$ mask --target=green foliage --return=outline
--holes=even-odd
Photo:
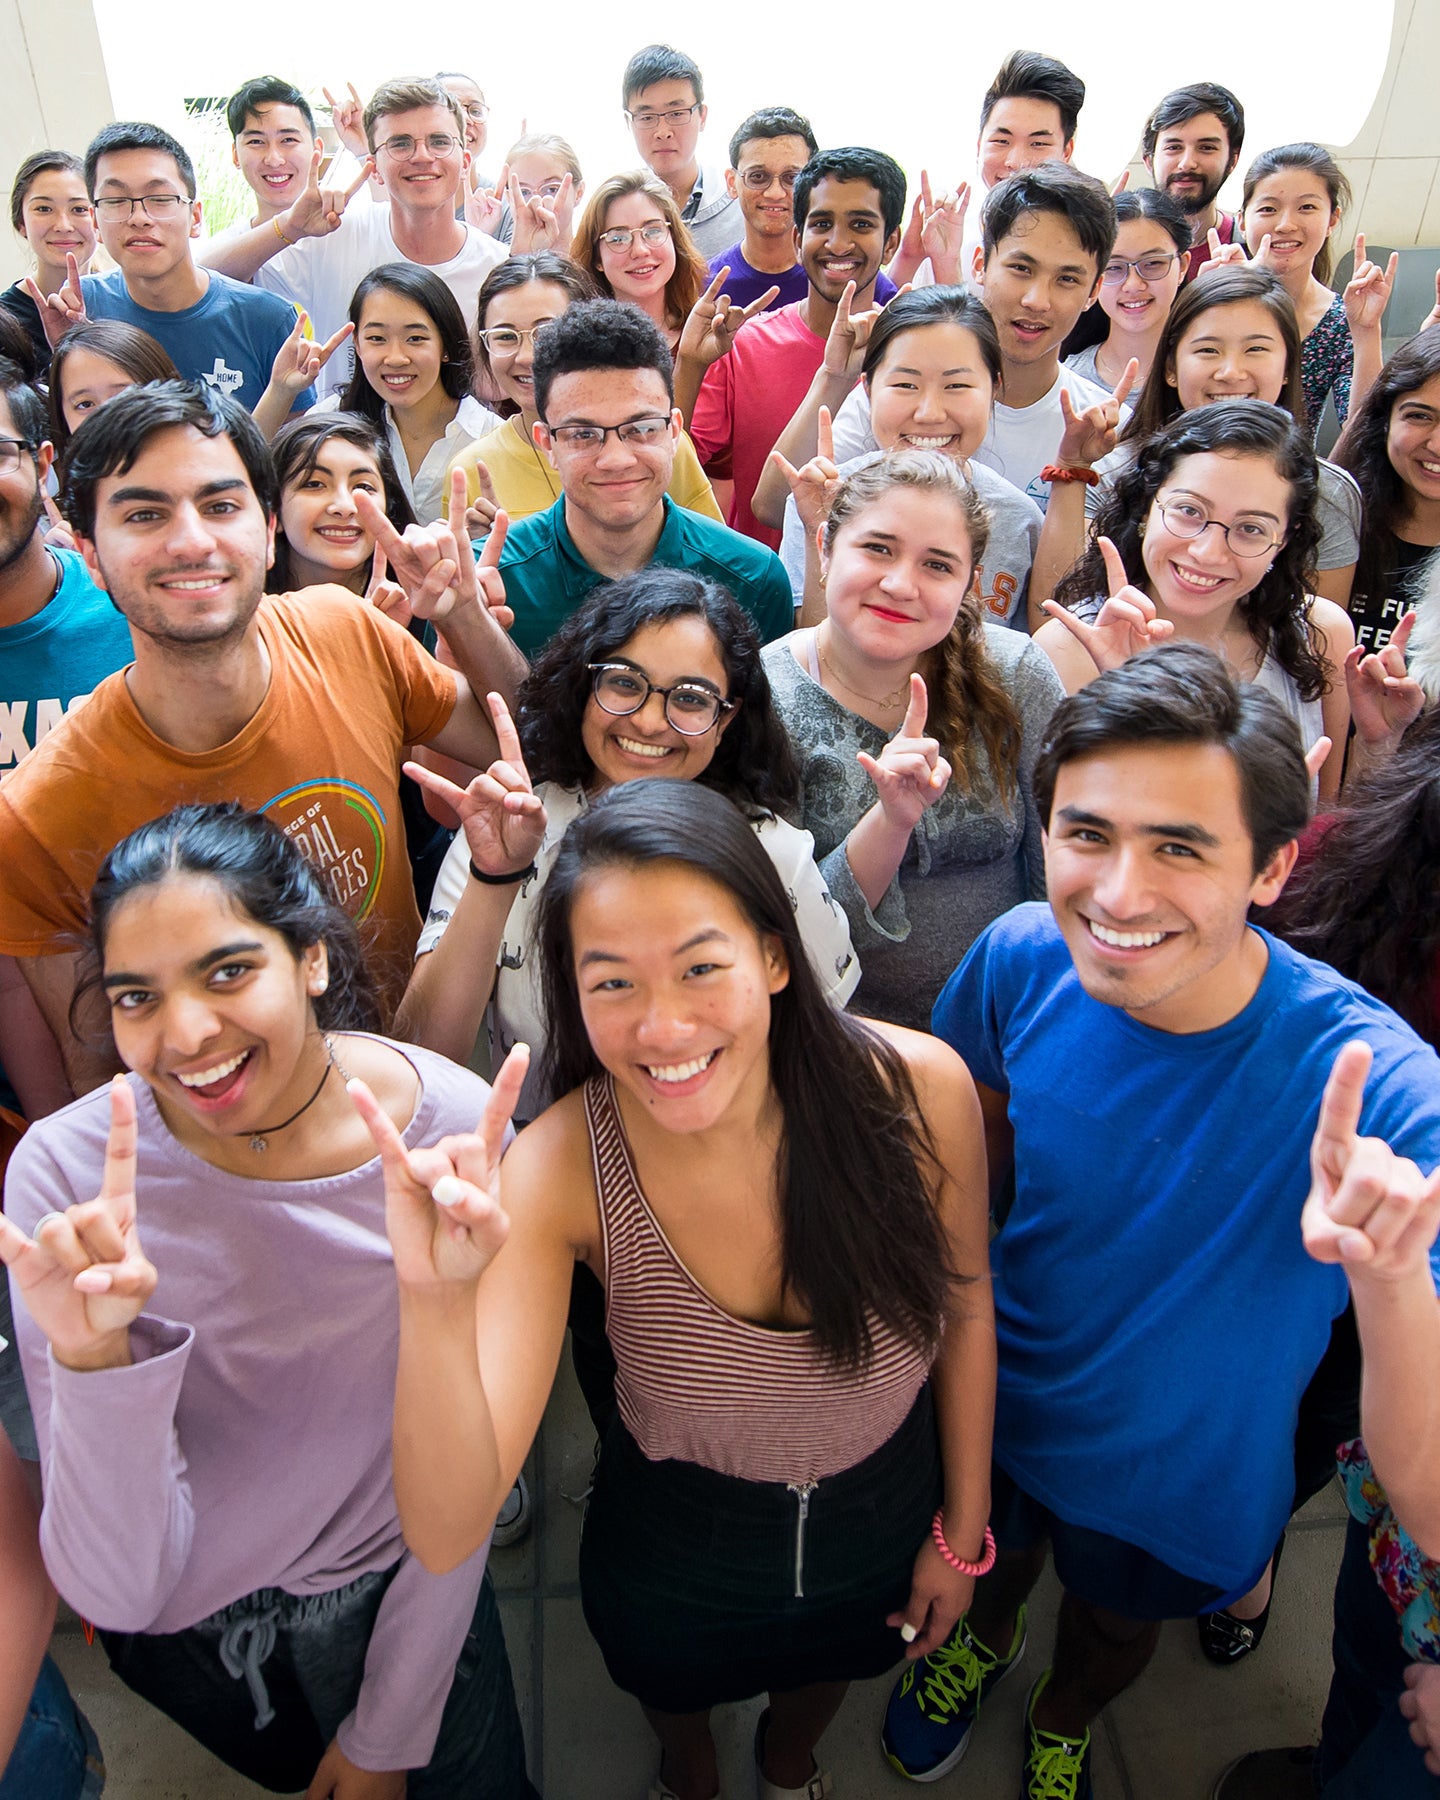
[[[223,107],[214,107],[188,114],[182,138],[194,162],[199,196],[203,203],[203,227],[207,236],[217,235],[235,224],[253,217],[256,205],[255,196],[232,161],[230,137]]]

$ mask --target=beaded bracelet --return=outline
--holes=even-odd
[[[959,1573],[978,1578],[989,1572],[996,1560],[996,1546],[992,1531],[987,1524],[984,1534],[982,1559],[977,1562],[967,1562],[955,1556],[944,1537],[943,1528],[943,1508],[937,1510],[932,1523],[932,1535],[937,1548],[946,1563]]]

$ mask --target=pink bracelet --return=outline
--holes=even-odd
[[[946,1563],[959,1573],[977,1578],[988,1573],[995,1563],[997,1551],[993,1534],[988,1524],[984,1531],[983,1556],[979,1562],[967,1562],[955,1556],[944,1537],[943,1528],[943,1508],[937,1510],[932,1523],[932,1534],[936,1547]]]

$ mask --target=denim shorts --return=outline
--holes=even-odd
[[[815,1683],[873,1678],[889,1670],[903,1654],[903,1642],[885,1617],[906,1605],[915,1561],[941,1497],[943,1481],[931,1394],[927,1386],[892,1439],[860,1463],[807,1488],[742,1480],[678,1460],[649,1461],[617,1417],[604,1440],[581,1542],[580,1577],[585,1616],[616,1685],[656,1711],[682,1713]]]

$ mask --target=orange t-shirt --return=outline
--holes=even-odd
[[[105,855],[132,830],[184,803],[235,800],[270,817],[304,851],[334,897],[360,924],[368,962],[388,1017],[404,988],[420,927],[406,851],[398,784],[403,746],[428,740],[445,727],[456,702],[456,679],[400,627],[342,588],[328,586],[262,599],[256,621],[271,661],[270,686],[256,714],[236,737],[213,751],[188,754],[160,740],[139,715],[122,671],[103,680],[85,706],[66,717],[0,786],[0,952],[27,957],[77,949],[85,927],[90,891]]]

